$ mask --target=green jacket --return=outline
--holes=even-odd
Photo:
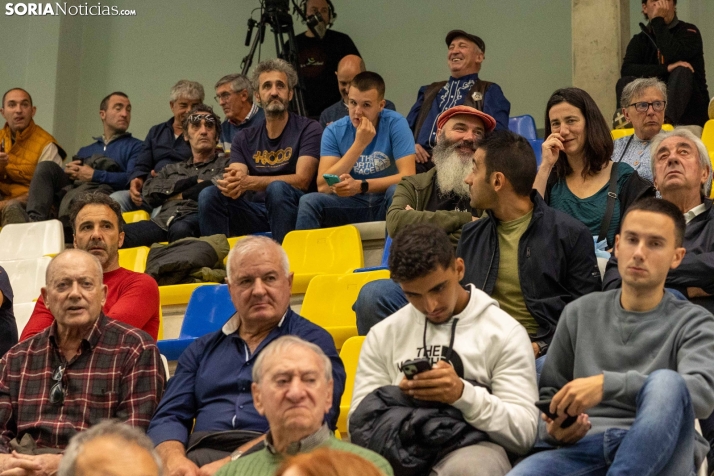
[[[435,188],[435,179],[436,169],[433,168],[427,172],[405,177],[398,183],[386,219],[389,236],[394,237],[400,229],[410,224],[421,223],[431,223],[443,229],[448,234],[453,245],[457,246],[461,233],[461,228],[466,224],[472,221],[472,212],[466,212],[442,210],[434,212],[423,211]],[[412,210],[406,210],[407,205],[411,206]]]

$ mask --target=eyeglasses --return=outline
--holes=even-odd
[[[223,101],[227,101],[230,97],[232,94],[236,94],[243,91],[243,90],[239,91],[231,91],[225,92],[219,95],[214,96],[215,101],[220,104],[222,100]]]
[[[66,394],[66,389],[64,385],[64,377],[65,365],[60,363],[60,366],[54,371],[52,376],[52,380],[56,382],[50,389],[49,399],[51,404],[58,405],[62,405]]]
[[[654,112],[660,112],[664,110],[666,106],[666,101],[654,101],[652,102],[638,102],[628,105],[628,107],[634,106],[636,111],[642,113],[647,112],[651,105]]]
[[[188,116],[188,122],[193,125],[200,126],[202,119],[207,127],[215,128],[217,123],[216,119],[213,115],[205,114],[193,114]]]

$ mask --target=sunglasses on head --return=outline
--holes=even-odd
[[[211,126],[215,128],[217,122],[215,117],[211,115],[207,114],[192,114],[188,116],[188,122],[193,125],[200,126],[202,120],[205,122],[206,126]]]
[[[66,389],[64,383],[64,377],[65,365],[60,363],[60,366],[54,371],[52,376],[52,380],[56,382],[50,389],[49,399],[51,404],[58,405],[62,405],[66,394]]]

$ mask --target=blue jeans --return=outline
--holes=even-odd
[[[120,190],[122,191],[117,191],[111,194],[110,198],[114,199],[120,206],[122,212],[126,212],[140,210],[144,210],[151,214],[153,209],[144,201],[141,206],[137,207],[131,199],[130,192],[127,190]]]
[[[358,334],[362,336],[366,335],[373,326],[403,307],[409,303],[400,286],[390,279],[379,279],[365,284],[361,289],[357,299],[352,308],[356,315]]]
[[[357,223],[385,220],[387,210],[391,204],[396,185],[392,185],[383,193],[371,193],[346,197],[340,197],[334,194],[314,193],[304,195],[300,200],[299,208],[296,225],[296,229],[301,230],[331,227]]]
[[[694,414],[689,393],[681,376],[673,370],[657,370],[648,376],[636,399],[636,417],[629,430],[611,428],[602,433],[588,435],[573,445],[538,453],[527,458],[519,464],[508,474],[513,476],[602,475],[679,475],[686,476],[695,474],[695,443]]]
[[[272,238],[281,244],[287,233],[295,229],[299,201],[304,192],[282,181],[274,181],[267,186],[265,193],[265,202],[255,202],[242,196],[234,199],[225,196],[214,186],[209,186],[199,194],[199,217],[201,236],[207,236],[218,234],[223,234],[228,237],[245,235],[263,232],[272,232]]]

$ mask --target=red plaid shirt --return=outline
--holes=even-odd
[[[65,448],[72,436],[107,418],[117,418],[145,431],[164,390],[165,376],[158,348],[149,335],[140,330],[101,314],[87,337],[82,341],[78,354],[67,363],[56,342],[56,323],[41,333],[14,346],[0,361],[0,452],[8,452],[10,440],[29,434],[39,447]],[[56,382],[51,377],[60,364],[67,364],[63,380],[66,390],[63,404],[50,404],[50,390]]]

